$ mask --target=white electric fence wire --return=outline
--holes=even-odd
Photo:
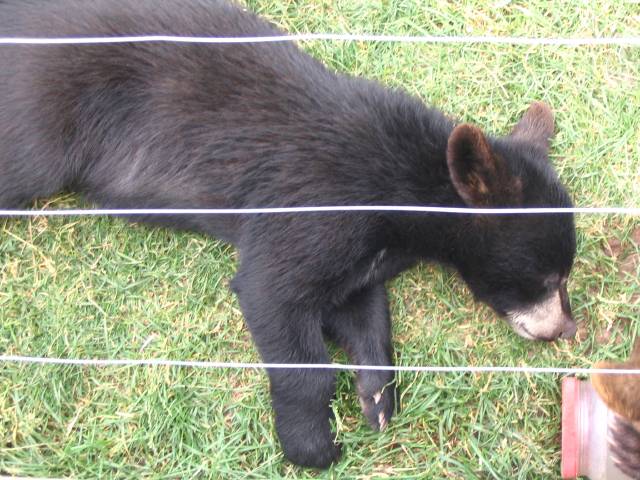
[[[263,36],[223,37],[180,36],[176,35],[154,35],[132,36],[41,38],[37,37],[0,37],[0,45],[68,45],[91,44],[138,43],[160,42],[165,43],[193,43],[216,44],[259,43],[326,40],[333,41],[391,42],[399,43],[482,44],[499,44],[537,46],[618,46],[623,47],[640,46],[640,37],[590,37],[572,38],[477,36],[440,36],[424,35],[420,36],[334,33],[303,33],[299,34]]]
[[[41,210],[0,210],[0,217],[18,217],[25,216],[29,217],[126,215],[134,216],[145,215],[189,215],[212,214],[221,215],[244,214],[278,214],[332,212],[404,212],[427,213],[464,214],[486,215],[529,214],[563,214],[561,213],[640,215],[640,207],[573,207],[491,208],[448,207],[434,206],[380,206],[363,205],[359,206],[313,206],[291,207],[241,208],[182,208],[110,209],[63,209]]]
[[[365,370],[384,371],[440,373],[505,373],[587,375],[596,373],[601,374],[629,375],[640,374],[640,369],[604,369],[548,367],[508,366],[382,366],[378,365],[330,364],[298,364],[276,363],[229,362],[173,360],[161,359],[76,359],[7,355],[0,355],[0,363],[5,362],[28,364],[46,364],[76,366],[109,367],[161,366],[170,367],[183,367],[207,369],[285,369],[338,370],[361,371]]]

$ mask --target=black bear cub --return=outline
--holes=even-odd
[[[0,46],[0,208],[14,208],[68,188],[103,207],[210,208],[333,205],[427,205],[480,207],[571,206],[571,201],[548,160],[548,146],[555,127],[550,109],[534,102],[508,136],[494,139],[470,124],[457,124],[412,96],[370,81],[331,71],[290,42],[219,45],[160,43],[132,43],[101,45]],[[392,365],[389,310],[384,282],[419,261],[435,261],[454,266],[478,299],[488,304],[524,338],[547,340],[572,336],[575,331],[566,286],[576,248],[573,215],[486,216],[366,212],[312,214],[153,216],[135,219],[204,232],[236,245],[241,259],[232,285],[260,355],[265,362],[329,363],[325,337],[342,346],[355,364]],[[165,34],[196,36],[245,36],[282,34],[274,26],[236,5],[216,0],[47,0],[5,0],[0,3],[0,37],[51,37]],[[326,467],[340,456],[330,426],[334,373],[329,370],[269,370],[277,431],[287,458],[301,466]],[[361,371],[357,375],[357,389],[364,414],[374,429],[384,429],[393,414],[395,394],[392,372]]]

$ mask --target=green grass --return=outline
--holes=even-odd
[[[253,371],[152,368],[88,368],[2,364],[0,368],[0,473],[29,476],[131,478],[488,478],[559,479],[559,380],[558,376],[399,374],[403,409],[383,434],[371,432],[360,414],[350,375],[341,372],[335,408],[338,436],[344,446],[343,460],[326,472],[305,471],[283,461],[273,426],[265,374]],[[235,269],[235,251],[211,238],[127,224],[117,219],[37,219],[0,220],[0,353],[38,356],[258,361],[229,283]],[[470,45],[419,45],[375,43],[315,42],[303,46],[331,67],[403,87],[452,115],[504,134],[532,100],[545,100],[556,110],[557,132],[552,159],[580,206],[640,204],[640,49],[605,47],[529,47]],[[578,256],[570,286],[574,311],[580,325],[578,340],[549,344],[521,341],[486,308],[475,303],[454,273],[430,266],[420,266],[390,284],[396,354],[398,364],[588,366],[597,359],[624,357],[639,330],[640,222],[630,217],[580,216]],[[412,0],[251,0],[249,6],[293,32],[320,31],[413,34],[477,34],[547,36],[640,35],[640,5],[636,2],[455,2]],[[51,207],[81,205],[76,197],[56,197]]]

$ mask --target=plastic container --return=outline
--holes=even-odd
[[[610,453],[608,441],[609,435],[609,429],[615,416],[602,401],[589,381],[582,381],[574,377],[564,377],[562,383],[562,439],[561,470],[563,479],[573,479],[583,476],[593,480],[629,480],[629,478],[614,465]]]

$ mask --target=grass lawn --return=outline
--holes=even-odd
[[[88,368],[0,364],[0,474],[88,478],[364,478],[559,479],[559,376],[399,374],[403,408],[383,434],[370,431],[359,409],[350,373],[340,372],[335,408],[337,434],[344,447],[343,460],[326,472],[306,471],[284,462],[274,430],[266,376],[262,371],[215,371],[163,368]],[[235,270],[236,251],[212,238],[129,224],[112,218],[0,219],[0,353],[38,356],[258,361],[228,282]],[[302,45],[333,68],[404,88],[453,115],[499,134],[506,133],[531,100],[545,100],[555,109],[557,126],[552,159],[580,206],[640,206],[640,48],[596,47],[541,47],[315,42]],[[551,344],[531,343],[517,337],[485,307],[475,303],[454,273],[424,264],[390,283],[397,364],[407,365],[495,365],[588,366],[597,359],[625,357],[640,328],[640,222],[632,217],[578,216],[578,257],[570,284],[571,298],[580,329],[577,340]],[[293,32],[367,32],[398,34],[564,36],[640,36],[640,3],[619,1],[457,2],[414,0],[250,0],[248,5]],[[59,196],[47,203],[52,207],[82,206],[77,196]]]

